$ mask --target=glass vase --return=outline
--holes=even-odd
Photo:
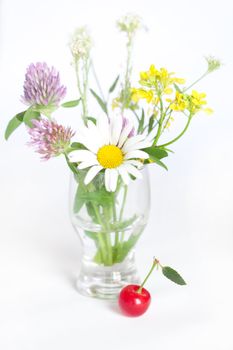
[[[85,171],[71,175],[70,188],[70,209],[72,225],[77,232],[81,242],[82,248],[81,268],[77,282],[77,289],[83,295],[106,299],[115,299],[124,285],[129,284],[139,283],[139,278],[135,262],[135,253],[134,249],[147,223],[150,206],[150,188],[148,171],[146,167],[142,171],[142,179],[133,180],[126,186],[119,178],[117,188],[115,192],[106,192],[104,185],[104,174],[99,173],[89,185],[84,185]]]

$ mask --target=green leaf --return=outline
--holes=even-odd
[[[157,160],[154,156],[152,160],[153,160],[153,162],[162,167],[166,170],[168,170],[167,166],[162,162],[158,159]]]
[[[32,120],[35,119],[39,119],[40,113],[37,111],[35,111],[29,108],[24,114],[23,120],[25,124],[29,126],[29,127],[33,127]]]
[[[106,103],[99,97],[101,96],[98,96],[91,88],[90,90],[92,94],[95,98],[104,112],[108,115]]]
[[[176,153],[174,151],[166,147],[161,148],[166,151],[172,153]]]
[[[94,262],[98,264],[101,264],[103,261],[101,251],[99,248],[94,258]]]
[[[8,139],[13,132],[22,124],[24,113],[25,115],[25,111],[24,111],[15,115],[9,122],[5,131],[5,139],[8,140]]]
[[[155,121],[154,116],[154,115],[153,113],[149,119],[148,130],[148,132],[151,132],[153,128],[154,124],[154,119]]]
[[[65,154],[65,158],[68,166],[70,169],[75,175],[78,174],[77,165],[76,167],[75,163],[71,163],[69,160],[68,156]]]
[[[182,277],[181,277],[179,273],[170,267],[166,266],[165,266],[163,267],[162,268],[162,272],[164,276],[173,282],[180,285],[186,285],[186,283]]]
[[[73,142],[70,146],[71,148],[76,149],[80,149],[83,150],[87,148],[82,144],[78,142]]]
[[[50,105],[46,106],[42,105],[37,105],[32,107],[34,108],[32,109],[29,108],[29,110],[38,112],[40,114],[44,115],[48,118],[50,118],[52,113],[56,110],[57,110],[58,107],[55,105]]]
[[[135,233],[131,235],[127,241],[121,243],[117,249],[117,251],[114,255],[114,262],[117,263],[122,262],[128,254],[130,250],[134,247],[141,235],[144,229],[144,226],[138,228],[137,232],[133,232]]]
[[[135,215],[130,218],[130,219],[118,222],[115,222],[112,224],[110,226],[112,232],[119,232],[125,230],[136,220],[137,216],[138,215]]]
[[[89,202],[86,202],[85,205],[87,209],[88,214],[92,219],[94,223],[99,224],[97,217],[96,219],[96,214],[94,209],[93,207],[93,203]]]
[[[167,166],[161,161],[159,160],[165,157],[167,157],[168,153],[163,149],[159,148],[155,146],[153,146],[148,148],[142,149],[147,153],[148,153],[150,157],[148,161],[147,159],[145,162],[145,164],[150,164],[150,160],[151,161],[162,167],[167,170],[168,170]]]
[[[143,131],[145,116],[144,109],[142,109],[142,113],[140,121],[139,119],[138,133],[141,133]]]
[[[115,89],[118,82],[120,76],[118,75],[117,77],[109,89],[109,93],[112,93]]]
[[[80,210],[84,204],[85,203],[85,199],[82,198],[82,196],[85,192],[85,191],[84,187],[79,184],[76,192],[74,201],[73,210],[76,215]]]
[[[151,156],[151,157],[155,157],[157,159],[161,159],[167,157],[168,155],[167,151],[165,151],[165,150],[155,146],[150,146],[152,147],[146,148],[143,150]]]
[[[86,119],[92,121],[96,126],[96,122],[97,122],[95,118],[93,117],[88,116]]]
[[[182,93],[182,91],[178,85],[174,83],[173,85],[174,85],[176,91],[179,91],[177,92]]]
[[[112,201],[113,194],[111,192],[107,192],[105,189],[100,189],[102,190],[90,192],[86,192],[81,194],[81,198],[86,201],[95,202],[102,205],[107,205],[111,203]]]
[[[80,97],[79,99],[75,100],[68,101],[60,105],[63,106],[61,107],[68,108],[75,107],[80,103],[81,99]]]
[[[94,232],[85,230],[84,233],[85,231],[85,235],[92,239],[96,241],[97,239],[98,241],[98,235],[99,233],[98,232]]]

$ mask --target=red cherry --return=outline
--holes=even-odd
[[[138,293],[138,291],[140,287],[139,285],[128,285],[122,289],[119,295],[119,300],[118,298],[119,305],[121,309],[126,315],[136,317],[134,316],[139,316],[145,313],[149,306],[151,301],[151,297],[149,292],[144,288],[143,287],[140,293]]]

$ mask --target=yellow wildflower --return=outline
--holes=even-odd
[[[154,94],[152,90],[147,90],[149,91],[139,88],[140,89],[134,88],[133,87],[131,91],[132,93],[132,100],[137,103],[140,99],[146,99],[146,100],[149,104],[152,100],[154,96]]]
[[[185,79],[181,78],[178,78],[174,77],[173,79],[173,83],[181,84],[185,84]]]
[[[147,72],[140,72],[140,80],[148,80],[149,78],[149,76]]]
[[[192,100],[195,105],[199,106],[207,104],[206,100],[203,99],[206,98],[206,94],[204,93],[199,93],[195,90],[193,90],[191,96]]]
[[[170,94],[171,89],[169,87],[169,86],[174,84],[175,83],[182,84],[186,83],[184,79],[179,78],[172,76],[176,73],[172,72],[168,72],[165,68],[156,69],[154,65],[151,65],[148,71],[142,72],[140,74],[140,84],[146,86],[150,87],[154,87],[157,89],[159,89],[166,94]]]
[[[206,105],[207,103],[206,99],[205,101],[206,95],[205,93],[200,93],[195,90],[193,90],[189,98],[190,103],[189,104],[189,110],[193,113],[195,113],[202,109],[202,106]]]
[[[164,90],[164,94],[172,94],[173,93],[173,89],[171,88],[167,88],[165,89]]]
[[[205,108],[204,111],[206,113],[210,115],[213,114],[214,110],[213,112],[213,109],[209,108]]]
[[[167,99],[168,102],[171,102],[170,109],[174,110],[175,111],[183,111],[187,108],[188,104],[187,100],[186,95],[181,93],[177,91],[176,93],[175,100],[173,100]]]

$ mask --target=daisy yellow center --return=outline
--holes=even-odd
[[[101,165],[105,168],[115,168],[121,165],[123,161],[123,155],[122,150],[118,147],[114,145],[105,145],[98,150],[97,154],[97,158],[100,164]]]

